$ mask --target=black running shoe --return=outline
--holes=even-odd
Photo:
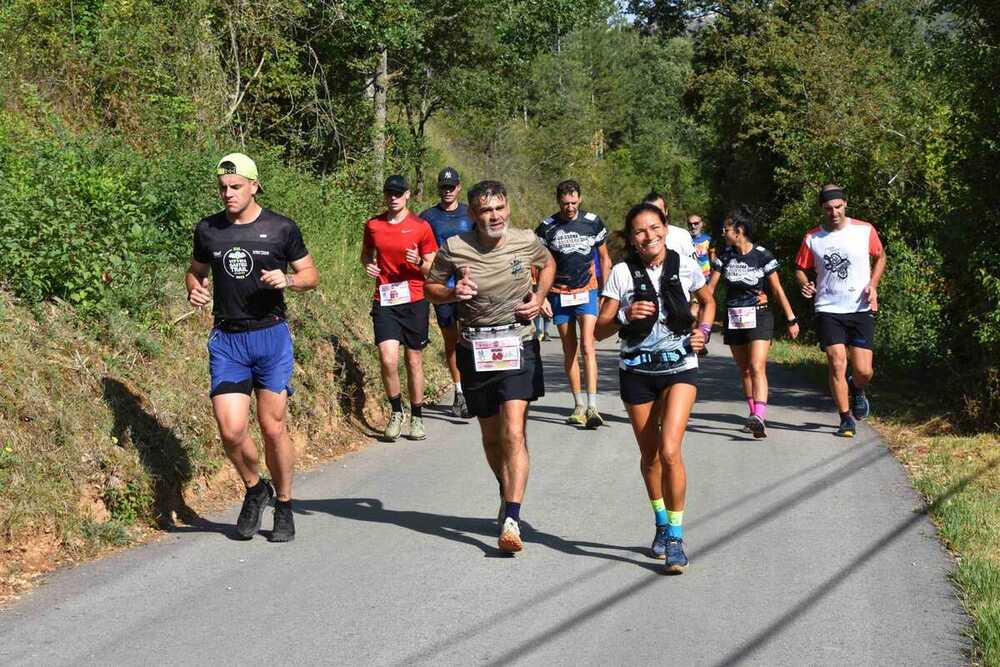
[[[856,388],[853,382],[853,377],[848,377],[850,396],[851,412],[856,420],[861,420],[867,418],[870,413],[870,404],[863,390]]]
[[[839,428],[836,432],[836,437],[853,438],[856,432],[856,423],[853,419],[846,417],[841,420]]]
[[[276,501],[275,505],[273,530],[269,539],[270,542],[288,542],[294,540],[295,536],[295,531],[291,500],[287,501]]]
[[[236,525],[236,533],[242,539],[249,540],[257,533],[261,524],[263,510],[275,494],[269,480],[261,479],[255,487],[248,489]]]

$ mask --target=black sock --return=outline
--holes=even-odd
[[[516,521],[519,521],[519,513],[521,505],[522,504],[509,501],[505,501],[505,519],[510,518]]]
[[[275,500],[275,508],[281,507],[285,507],[290,508],[291,506],[291,499],[284,501],[279,500]]]
[[[847,420],[854,421],[853,417],[850,411],[839,412],[841,420]]]
[[[258,495],[265,492],[265,488],[266,482],[263,477],[259,477],[258,481],[255,485],[251,487],[247,487],[246,492],[247,495]]]
[[[401,395],[397,395],[389,398],[389,401],[393,412],[402,412]]]
[[[422,418],[422,403],[418,404],[411,404],[411,414],[413,417]]]

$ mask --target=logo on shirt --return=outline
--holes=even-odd
[[[224,254],[222,260],[223,266],[228,275],[236,279],[244,279],[253,271],[253,260],[251,254],[239,247],[233,247]]]
[[[514,276],[518,276],[522,274],[525,270],[524,263],[520,258],[516,258],[511,261],[511,274]]]
[[[575,232],[559,231],[555,233],[551,242],[551,248],[562,254],[576,254],[587,255],[591,254],[595,240],[595,236],[588,236]]]
[[[751,266],[741,262],[730,262],[726,268],[726,277],[727,281],[735,283],[742,283],[751,286],[756,286],[764,274],[763,269]]]
[[[841,256],[839,252],[835,251],[831,253],[823,255],[824,263],[824,267],[827,272],[834,273],[842,280],[847,279],[849,273],[850,263],[849,259]]]

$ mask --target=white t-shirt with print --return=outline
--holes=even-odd
[[[849,218],[840,230],[830,231],[819,226],[807,232],[795,260],[796,266],[803,270],[816,270],[815,311],[840,314],[870,311],[870,307],[864,292],[871,279],[870,257],[881,255],[883,246],[873,226],[866,222]]]
[[[659,318],[648,336],[635,346],[628,346],[622,337],[620,341],[620,354],[631,354],[640,350],[644,352],[672,351],[683,348],[691,333],[677,335],[667,327],[665,310],[660,308]],[[613,266],[601,295],[619,301],[619,308],[630,306],[634,292],[634,282],[627,264],[622,261]],[[690,301],[690,294],[706,284],[705,278],[697,262],[688,256],[681,255],[678,276],[686,298]],[[669,371],[674,373],[699,367],[697,357],[693,352],[688,354],[685,363]],[[661,265],[653,269],[646,269],[650,279],[658,295],[663,267]],[[624,370],[634,370],[627,367],[622,359],[618,366]]]

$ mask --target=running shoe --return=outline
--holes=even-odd
[[[582,405],[577,405],[571,414],[566,419],[566,424],[575,425],[585,425],[587,420],[585,409]]]
[[[498,541],[498,548],[505,553],[513,553],[520,552],[523,548],[523,544],[520,534],[519,523],[508,516],[504,521]]]
[[[384,432],[384,439],[391,442],[396,440],[400,435],[404,418],[402,412],[392,412],[389,421],[386,426]]]
[[[455,394],[453,405],[451,409],[454,417],[461,418],[469,418],[469,413],[466,401],[463,393],[459,392]]]
[[[753,431],[751,424],[754,418],[754,415],[749,415],[743,425],[740,429],[741,432],[748,433],[752,433]]]
[[[850,418],[843,418],[836,433],[837,437],[854,438],[856,431],[856,422]]]
[[[424,425],[421,417],[411,416],[410,421],[410,425],[408,438],[411,440],[423,440],[427,437]]]
[[[757,415],[751,415],[747,421],[747,425],[754,438],[758,439],[767,438],[765,423],[763,419]]]
[[[666,558],[667,538],[667,526],[665,525],[661,526],[657,525],[654,539],[650,547],[651,555],[654,559],[662,560]]]
[[[670,574],[680,574],[684,572],[689,563],[683,549],[683,540],[680,538],[668,537],[666,542],[664,572]]]
[[[295,529],[291,501],[283,502],[275,502],[273,529],[269,541],[272,542],[289,542],[295,539]]]
[[[867,418],[870,413],[870,404],[863,390],[856,388],[853,382],[853,377],[848,376],[850,396],[851,412],[855,419],[860,420]]]
[[[263,479],[253,488],[262,487],[256,491],[249,488],[246,492],[242,507],[236,523],[236,533],[242,539],[249,540],[257,533],[261,524],[263,510],[274,495],[274,491],[269,481]]]
[[[600,426],[604,425],[604,421],[600,414],[596,408],[591,407],[587,409],[585,414],[586,418],[585,426],[589,429],[595,429]]]

